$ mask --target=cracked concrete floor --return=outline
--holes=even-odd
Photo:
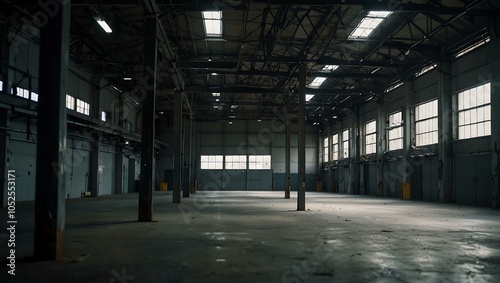
[[[7,275],[5,260],[7,253],[6,239],[0,237],[0,252],[4,263],[0,269],[0,282],[261,282],[500,282],[500,210],[485,208],[371,197],[307,192],[305,212],[296,211],[296,193],[292,193],[292,199],[285,201],[283,192],[200,192],[182,200],[182,204],[172,204],[172,192],[154,192],[154,223],[136,223],[138,194],[131,194],[67,200],[65,251],[67,259],[59,262],[30,262],[33,246],[33,202],[17,203],[16,254],[17,258],[16,277]],[[5,236],[7,210],[3,207],[0,211],[3,220],[0,224],[1,233]]]

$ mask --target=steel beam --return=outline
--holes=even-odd
[[[64,1],[59,4],[59,10],[50,17],[40,31],[39,68],[40,79],[39,90],[40,95],[38,105],[38,126],[36,172],[35,215],[34,244],[34,257],[38,260],[61,260],[64,255],[65,203],[66,134],[67,130],[66,119],[66,87],[68,68],[69,40],[69,32],[71,13],[71,1]]]
[[[157,27],[157,16],[149,16],[145,18],[144,28],[145,28],[143,87],[143,92],[144,100],[142,106],[142,124],[141,147],[141,174],[139,198],[139,209],[138,222],[151,222],[153,219],[153,206],[152,195],[155,184],[154,175],[155,177],[155,149],[154,145],[155,129],[155,104],[156,82],[157,46],[157,39],[156,35]]]
[[[306,184],[305,171],[305,140],[306,133],[305,129],[305,108],[306,100],[305,102],[306,86],[306,65],[303,64],[299,66],[299,99],[298,136],[298,165],[299,171],[298,186],[297,209],[299,211],[305,211],[305,188]]]
[[[174,101],[174,146],[174,160],[173,193],[173,203],[181,203],[182,179],[182,171],[183,169],[181,148],[182,146],[182,99],[183,93],[180,91],[176,91]]]
[[[179,61],[174,64],[174,68],[179,69],[236,69],[237,65],[237,62],[225,61],[220,61],[222,62],[216,61]]]
[[[116,146],[117,154],[116,152],[115,167],[115,183],[114,194],[122,194],[123,192],[123,174],[127,174],[129,172],[124,172],[124,164],[123,145],[121,144],[117,144]]]
[[[255,94],[253,93],[262,94],[281,94],[284,90],[269,88],[247,87],[216,86],[212,87],[187,87],[183,93],[236,93]],[[325,89],[305,88],[306,94],[321,94],[344,95],[353,95],[366,94],[372,91],[365,89]]]
[[[100,189],[99,186],[99,162],[100,148],[100,144],[97,136],[93,136],[93,140],[91,144],[91,150],[89,160],[89,177],[88,175],[89,181],[87,191],[90,192],[91,196],[95,197],[99,196]]]

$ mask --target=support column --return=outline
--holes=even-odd
[[[378,105],[377,113],[376,126],[377,131],[376,138],[376,145],[377,167],[377,183],[382,196],[389,196],[388,187],[384,178],[384,153],[386,150],[386,115],[383,102]]]
[[[350,156],[353,156],[350,160],[350,181],[349,194],[355,194],[359,192],[359,180],[360,152],[361,148],[360,129],[358,123],[358,117],[357,112],[354,117],[350,121],[350,135],[351,145]]]
[[[182,169],[183,169],[181,148],[182,146],[182,97],[183,93],[180,91],[175,91],[174,108],[174,138],[175,136],[174,145],[174,160],[173,193],[173,203],[181,203],[182,179]]]
[[[94,139],[91,145],[92,147],[89,159],[89,181],[87,191],[90,192],[91,196],[96,198],[99,194],[100,189],[99,186],[99,166],[100,144],[98,140],[99,139]]]
[[[115,162],[115,187],[114,194],[122,194],[123,192],[123,178],[124,174],[127,174],[124,170],[123,146],[121,144],[117,144],[116,148],[117,150]]]
[[[193,185],[193,138],[194,140],[193,117],[191,112],[190,115],[190,120],[189,149],[189,165],[188,170],[189,178],[188,193],[183,197],[190,197],[191,188]]]
[[[306,77],[306,65],[303,64],[299,66],[299,74],[298,78],[299,82],[299,106],[298,129],[298,167],[299,171],[298,186],[297,211],[305,211],[305,181],[306,183],[305,174],[305,142],[306,138],[305,123],[305,99]]]
[[[10,27],[6,24],[0,24],[0,79],[3,83],[3,92],[9,94],[11,93],[11,91],[13,80],[13,73],[9,66],[14,66],[14,56],[12,56],[11,48],[11,44],[9,38]]]
[[[285,199],[290,199],[291,183],[290,170],[291,164],[290,166],[291,161],[290,157],[291,151],[291,125],[290,118],[288,112],[288,107],[286,110],[286,119],[285,123],[286,123],[285,127],[286,125],[285,157]]]
[[[183,165],[187,163],[185,159],[186,138],[186,136],[187,130],[184,126],[183,131],[183,138],[181,154],[182,154],[182,159],[181,157],[183,168],[183,173],[185,173],[184,167],[185,166]],[[189,198],[189,180],[187,186],[184,183],[182,186],[183,193],[183,197]],[[189,166],[188,168],[188,181],[189,179]],[[187,176],[183,176],[183,182],[186,177]],[[184,124],[186,124],[186,121],[188,120],[184,120]],[[190,132],[191,130],[191,125],[190,127]]]
[[[497,56],[493,56],[491,63],[491,120],[491,138],[492,160],[492,176],[493,174],[491,191],[492,199],[492,208],[500,208],[500,82],[500,60]],[[500,40],[495,30],[491,29],[490,36],[491,40],[490,44],[490,54],[497,54],[500,49]]]
[[[38,260],[58,260],[63,258],[64,252],[65,206],[65,178],[67,117],[66,116],[66,87],[68,68],[69,40],[69,32],[71,12],[71,1],[65,1],[60,4],[58,12],[47,20],[47,24],[40,29],[40,57],[39,64],[40,74],[38,112],[38,125],[36,175],[35,210],[34,249],[34,257]]]
[[[91,118],[96,119],[101,122],[101,117],[100,88],[100,78],[93,78],[92,80],[92,84],[91,101],[90,105],[91,105],[90,113]]]
[[[151,222],[153,215],[152,191],[155,184],[154,180],[155,172],[155,149],[154,145],[155,129],[155,102],[156,80],[157,46],[156,29],[157,31],[157,20],[156,16],[148,16],[145,20],[144,66],[143,91],[144,100],[142,107],[142,123],[141,146],[141,175],[139,197],[139,208],[138,221],[143,222]]]
[[[0,129],[0,172],[7,172],[9,169],[8,154],[9,136],[7,130],[3,129]],[[7,207],[7,203],[6,199],[7,193],[8,188],[6,180],[7,174],[5,173],[0,175],[0,181],[1,186],[0,193],[0,207]],[[0,127],[4,128],[8,128],[9,124],[9,110],[4,109],[0,109]],[[5,200],[5,205],[3,204]]]
[[[404,98],[405,102],[405,106],[402,110],[403,130],[403,168],[401,173],[402,175],[402,182],[404,183],[411,184],[411,175],[414,169],[412,169],[411,153],[412,149],[412,130],[411,126],[414,122],[412,120],[411,112],[413,92],[414,92],[413,85],[413,81],[406,81],[404,85],[405,91]]]
[[[439,164],[438,169],[439,191],[439,202],[453,202],[452,174],[453,162],[453,149],[452,120],[453,114],[452,109],[451,74],[451,70],[449,62],[438,62],[438,132],[439,138],[438,142],[439,150]]]

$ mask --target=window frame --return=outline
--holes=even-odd
[[[437,98],[436,99],[429,100],[416,105],[413,107],[415,120],[414,122],[415,130],[415,144],[418,148],[418,146],[427,146],[437,144],[439,141],[439,124],[438,118],[439,106],[439,102]],[[423,118],[417,117],[421,115],[417,111],[418,108],[430,104],[435,102],[436,106],[435,115]],[[433,135],[426,139],[432,139],[432,142],[423,143],[419,143],[419,137],[421,136],[425,138],[425,135]],[[435,122],[435,129],[423,131],[418,128],[432,127]],[[426,125],[426,123],[430,124],[432,125]],[[427,113],[429,110],[426,110]]]
[[[377,121],[378,120],[374,119],[364,123],[364,137],[365,143],[364,150],[365,154],[376,154],[377,152]],[[374,123],[373,130],[369,129],[370,126],[371,128]],[[371,138],[374,137],[373,139]]]
[[[485,83],[466,88],[456,93],[457,107],[457,140],[464,140],[477,138],[491,136],[491,124],[492,120],[491,101],[491,82],[487,82]],[[461,95],[470,94],[473,89],[475,97],[473,106],[468,105],[468,106],[463,105],[465,101],[465,97],[461,99]],[[477,96],[479,88],[488,89],[487,98],[486,102],[485,97],[483,97],[481,102],[479,101]],[[469,129],[469,133],[467,137],[462,137],[462,129]],[[479,128],[480,124],[483,128],[483,134],[479,135]],[[473,125],[476,130],[476,135],[472,135],[472,131]],[[469,117],[469,123],[465,122],[467,114]],[[476,113],[473,122],[472,113]],[[481,113],[477,113],[480,109],[484,109]],[[468,97],[467,102],[472,100]],[[462,112],[463,114],[463,118],[461,118]],[[483,118],[479,119],[480,115]],[[465,121],[461,123],[462,119]]]

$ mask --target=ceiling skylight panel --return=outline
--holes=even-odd
[[[332,71],[336,70],[339,66],[337,65],[325,65],[322,70],[323,71]]]
[[[318,88],[326,79],[325,77],[317,77],[310,83],[309,87],[314,88]]]
[[[206,36],[209,37],[222,37],[222,12],[220,11],[204,11],[202,13],[205,30]]]
[[[306,102],[310,101],[314,96],[313,94],[306,94],[305,99]]]
[[[349,39],[363,39],[368,38],[377,27],[393,12],[377,11],[370,11],[361,21],[351,34],[350,33]]]

